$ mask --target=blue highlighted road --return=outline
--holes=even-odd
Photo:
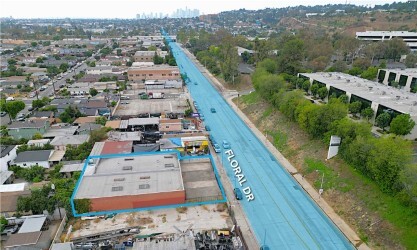
[[[228,140],[235,156],[233,159],[237,161],[246,180],[241,187],[236,179],[232,168],[224,149],[222,149],[222,159],[228,176],[234,185],[239,188],[250,187],[255,199],[249,202],[245,197],[240,201],[258,242],[265,244],[271,249],[355,249],[348,240],[299,185],[287,172],[223,98],[176,43],[171,42],[170,46],[182,73],[186,73],[189,79],[188,88],[193,98],[197,103],[205,117],[205,124],[210,126],[213,137],[221,145],[222,140]],[[217,112],[211,113],[210,108],[215,108]]]

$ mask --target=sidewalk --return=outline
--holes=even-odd
[[[252,130],[257,137],[262,142],[281,164],[294,178],[300,185],[310,196],[322,210],[333,222],[346,237],[357,249],[364,250],[370,249],[349,226],[328,204],[325,200],[321,198],[317,190],[306,181],[298,171],[272,144],[257,128],[239,108],[233,103],[232,99],[237,96],[236,91],[227,91],[219,81],[205,68],[204,68],[188,50],[184,49],[185,52],[189,57],[193,61],[203,74],[209,76],[208,78],[215,88],[218,89],[225,99],[240,117]],[[230,179],[228,183],[230,184]]]

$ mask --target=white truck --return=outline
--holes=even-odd
[[[150,99],[164,99],[164,93],[155,93],[149,92],[148,94]]]

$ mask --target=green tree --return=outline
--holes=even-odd
[[[363,104],[359,101],[355,101],[355,102],[350,103],[348,107],[349,108],[349,112],[354,116],[356,117],[358,113],[360,113],[362,105]]]
[[[10,65],[14,65],[18,62],[14,59],[12,58],[7,60],[9,66]]]
[[[60,72],[64,72],[67,71],[69,67],[68,63],[62,63],[59,67],[59,69],[62,71]]]
[[[4,216],[0,216],[0,232],[4,232],[3,231],[6,227],[8,225],[8,221],[7,220]]]
[[[21,212],[25,211],[27,212],[32,211],[33,214],[42,214],[44,210],[46,210],[51,213],[54,211],[55,207],[55,201],[54,199],[50,197],[51,191],[51,190],[50,186],[46,186],[46,185],[39,189],[33,189],[30,196],[26,197],[19,197],[17,201],[17,211]]]
[[[345,94],[343,94],[339,96],[338,99],[343,103],[347,104],[348,102],[348,96]]]
[[[106,122],[107,122],[107,118],[104,116],[99,116],[101,117],[97,117],[95,120],[95,123],[98,124],[105,126]]]
[[[387,126],[389,126],[391,119],[391,115],[386,112],[384,112],[377,116],[375,122],[377,126],[383,129],[384,132]]]
[[[79,111],[77,107],[69,106],[63,111],[65,112],[61,113],[59,117],[63,122],[67,123],[71,123],[77,118],[83,116],[83,114]]]
[[[43,63],[44,62],[44,58],[42,57],[38,57],[35,62],[38,63]]]
[[[98,91],[94,88],[90,88],[89,93],[91,96],[96,96],[98,93]]]
[[[278,72],[283,73],[287,73],[293,75],[295,75],[301,71],[302,67],[302,62],[304,58],[305,49],[303,41],[300,39],[296,38],[288,41],[284,44],[282,50],[281,50],[277,60],[278,68]]]
[[[268,58],[258,63],[258,67],[264,68],[266,71],[272,74],[276,73],[277,69],[277,65],[275,61],[269,58]]]
[[[324,100],[327,96],[328,95],[328,91],[326,87],[322,87],[318,89],[317,93],[320,99]]]
[[[75,209],[79,214],[86,213],[87,213],[91,211],[91,203],[90,199],[78,199],[74,200],[74,205]]]
[[[314,97],[316,97],[318,93],[318,91],[320,88],[321,87],[317,84],[313,84],[310,89],[311,93]]]
[[[152,45],[148,47],[148,51],[157,51],[157,47],[153,45]]]
[[[361,112],[361,116],[367,120],[368,121],[374,116],[374,112],[372,108],[370,107],[368,107],[364,109]]]
[[[36,47],[38,45],[37,42],[33,42],[35,41],[31,42],[31,46],[34,47]]]
[[[89,63],[89,66],[92,67],[96,67],[96,65],[95,61],[93,61]]]
[[[121,49],[118,49],[116,50],[117,56],[122,56],[122,50]]]
[[[22,101],[9,101],[5,103],[5,105],[4,110],[8,113],[11,119],[15,119],[16,115],[22,110],[25,108],[25,103]]]
[[[402,139],[400,138],[389,137],[385,138],[380,138],[374,141],[372,150],[367,161],[368,168],[371,172],[371,176],[378,184],[383,192],[392,193],[399,190],[400,186],[400,173],[405,167],[411,163],[411,157],[412,153],[411,148],[411,142]]]
[[[407,55],[405,62],[406,67],[411,68],[415,68],[417,64],[417,55],[416,53],[412,54],[411,53]]]
[[[308,91],[310,87],[310,81],[309,80],[305,80],[302,84],[302,88],[305,92],[309,92]]]
[[[43,139],[43,138],[42,134],[38,133],[35,133],[32,137],[33,140],[36,140]]]
[[[409,134],[412,130],[414,128],[415,124],[414,120],[412,120],[409,114],[401,114],[392,119],[391,123],[390,124],[390,132],[395,134],[398,135],[405,135]]]
[[[362,72],[360,76],[365,79],[372,80],[376,79],[378,71],[378,67],[374,67],[372,66],[370,67],[366,70]]]

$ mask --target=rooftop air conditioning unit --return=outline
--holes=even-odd
[[[381,95],[385,95],[387,93],[385,91],[381,91]]]
[[[370,86],[369,88],[368,86],[369,91],[372,91],[373,89],[374,88]]]
[[[413,103],[413,106],[417,106],[417,101],[413,101],[412,105]]]
[[[400,100],[400,96],[396,96],[396,100]]]
[[[337,79],[340,80],[342,78],[339,76],[337,76]]]
[[[350,79],[346,79],[346,82],[349,83],[350,81]]]

